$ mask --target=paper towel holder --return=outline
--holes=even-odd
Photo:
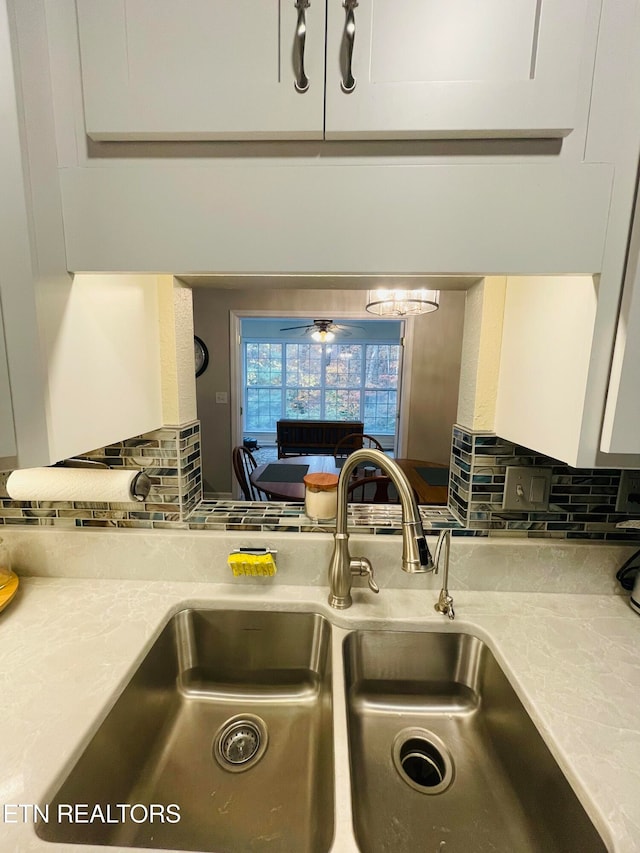
[[[151,487],[151,481],[148,475],[143,471],[139,471],[135,477],[131,484],[131,495],[134,500],[142,502],[148,497]],[[73,457],[56,463],[53,467],[79,468],[96,468],[109,470],[113,470],[106,463],[96,460]]]
[[[100,461],[74,457],[56,462],[53,467],[82,468],[96,468],[109,469],[109,466],[105,463]]]
[[[145,472],[141,471],[136,475],[131,486],[132,495],[136,500],[141,502],[145,500],[149,494],[151,486],[151,480]]]

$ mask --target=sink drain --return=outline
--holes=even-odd
[[[233,772],[242,772],[254,766],[263,756],[267,748],[268,738],[266,725],[262,719],[254,715],[245,714],[233,717],[225,722],[215,735],[213,745],[213,755],[223,769]]]
[[[435,734],[423,729],[412,728],[403,730],[395,737],[392,749],[392,756],[395,767],[402,779],[413,789],[425,794],[438,794],[447,789],[453,780],[453,763],[449,752],[442,741]]]

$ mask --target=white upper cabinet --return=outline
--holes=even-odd
[[[599,0],[402,0],[243,0],[77,0],[86,134],[96,141],[159,140],[358,139],[536,137],[565,137],[576,127],[578,90],[582,76],[592,74]],[[326,105],[325,100],[325,35],[326,39]]]
[[[77,0],[86,133],[95,140],[321,139],[323,132],[325,7],[324,0],[281,2],[274,0],[96,0]]]
[[[594,27],[588,27],[589,0],[436,0],[345,0],[328,0],[326,138],[533,137],[565,137],[576,125],[576,107],[583,59],[593,62],[585,48]]]
[[[17,21],[13,16],[14,7],[0,1],[0,203],[0,469],[45,465],[157,428],[163,425],[162,344],[168,342],[166,313],[160,314],[160,288],[164,286],[157,276],[69,276],[66,267],[62,211],[57,172],[52,115],[37,108],[47,101],[38,97],[46,88],[46,78],[32,75],[39,61],[46,61],[44,50],[36,53],[30,65],[11,39],[14,25],[19,24],[21,35],[29,35],[28,26],[38,30],[41,39],[43,20],[22,5],[19,10],[27,16]],[[16,80],[16,68],[23,72]]]

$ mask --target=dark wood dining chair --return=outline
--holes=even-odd
[[[347,490],[348,496],[348,501],[354,503],[398,503],[398,498],[395,488],[390,488],[392,485],[389,477],[382,475],[374,475],[376,476],[363,477],[353,480],[349,485]]]
[[[377,439],[367,434],[359,433],[352,433],[345,436],[336,443],[333,456],[337,459],[345,459],[357,449],[366,448],[374,448],[383,451],[383,447]]]
[[[232,459],[234,472],[243,493],[244,499],[250,501],[257,501],[268,500],[268,496],[252,483],[250,479],[250,475],[257,467],[257,463],[252,453],[248,449],[243,446],[235,446],[232,451]]]

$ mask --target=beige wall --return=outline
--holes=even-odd
[[[360,291],[300,290],[243,290],[197,287],[193,290],[194,332],[204,340],[210,352],[209,368],[197,380],[197,406],[202,428],[202,459],[204,480],[214,492],[231,492],[232,480],[230,461],[232,392],[229,371],[229,312],[256,310],[287,312],[302,312],[325,317],[341,313],[364,313],[365,292]],[[440,309],[433,314],[416,318],[412,363],[410,424],[407,455],[448,463],[452,425],[456,415],[464,307],[464,292],[443,293]],[[229,404],[215,404],[215,391],[227,391]]]
[[[486,278],[475,284],[467,291],[464,324],[464,332],[462,348],[462,365],[460,377],[460,392],[458,402],[457,423],[472,430],[481,431],[494,431],[499,379],[506,287],[506,278],[494,276]]]
[[[197,417],[196,384],[194,373],[193,324],[192,290],[171,276],[158,276],[158,296],[160,335],[161,375],[163,418],[163,425],[182,425],[190,422]]]
[[[414,318],[408,437],[406,453],[407,457],[445,464],[449,463],[451,444],[451,428],[456,419],[461,363],[462,342],[465,310],[465,292],[441,292],[440,308],[435,313],[422,315]]]

